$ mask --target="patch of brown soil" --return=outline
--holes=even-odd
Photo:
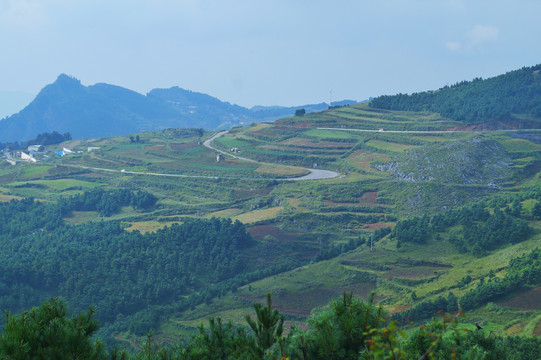
[[[379,223],[368,224],[364,225],[367,230],[376,230],[385,227],[391,227],[391,229],[394,228],[395,224],[395,223],[377,222]]]
[[[145,150],[148,151],[152,152],[161,153],[165,154],[169,152],[166,146],[164,145],[148,145],[150,146],[145,146]]]
[[[93,178],[107,178],[111,177],[110,175],[106,174],[90,173],[86,173],[88,174],[82,174],[81,176]]]
[[[537,337],[541,336],[541,320],[539,321],[538,321],[533,330],[533,335],[535,336],[539,336]]]
[[[335,206],[357,206],[360,204],[356,203],[344,203],[334,202],[329,200],[325,200],[325,202],[324,202],[326,206],[334,207]]]
[[[170,146],[172,150],[177,151],[189,149],[199,146],[198,145],[197,143],[171,143]]]
[[[498,304],[515,309],[524,310],[541,310],[541,286],[518,295],[507,301]],[[539,325],[541,327],[538,322],[537,326]]]
[[[252,134],[257,135],[259,135],[267,137],[275,137],[280,136],[280,135],[274,132],[266,130],[256,130],[258,131],[253,131]]]
[[[295,241],[297,234],[295,233],[287,233],[283,231],[275,225],[259,225],[247,229],[251,236],[259,240],[263,239],[265,236],[270,235],[276,238],[280,242],[286,242]]]
[[[351,266],[368,269],[383,271],[390,270],[388,266],[381,264],[355,260],[344,260],[340,263],[347,266]]]
[[[359,203],[363,205],[374,205],[378,195],[378,192],[365,192],[361,197],[359,200]]]
[[[415,279],[430,278],[436,276],[438,271],[445,270],[449,268],[443,267],[421,266],[415,266],[407,267],[397,266],[392,268],[392,269],[385,273],[384,277],[389,280],[393,280],[396,276],[398,278]]]
[[[243,189],[239,189],[241,188],[234,189],[234,198],[238,200],[247,198],[255,196],[263,196],[267,195],[272,191],[272,187],[267,187],[269,188],[263,188]]]
[[[344,151],[339,149],[334,148],[304,147],[274,145],[262,145],[257,147],[272,150],[294,151],[295,152],[312,152],[315,150],[324,150],[326,154],[340,154]]]
[[[304,316],[309,316],[314,308],[323,307],[333,300],[341,297],[344,292],[348,293],[352,291],[355,297],[366,298],[370,292],[376,287],[371,283],[359,283],[350,285],[333,288],[320,288],[298,293],[288,294],[273,294],[272,300],[273,306],[283,313],[288,314]],[[265,299],[245,296],[238,297],[244,301],[253,302],[258,302],[262,304],[266,303]]]
[[[524,327],[525,324],[521,322],[512,326],[506,330],[506,334],[511,335],[516,335],[520,333]]]
[[[281,120],[277,120],[273,123],[276,125],[290,126],[294,127],[309,128],[314,127],[314,123],[310,122],[296,122],[291,120],[283,119]]]

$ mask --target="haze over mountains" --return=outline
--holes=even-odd
[[[16,113],[23,109],[27,105],[31,102],[35,95],[29,93],[17,91],[4,91],[0,90],[0,119]]]
[[[40,133],[53,131],[70,132],[74,138],[88,138],[121,135],[150,130],[159,130],[167,128],[202,128],[211,130],[264,121],[272,121],[280,117],[293,115],[296,109],[304,108],[307,113],[326,109],[329,104],[323,103],[293,107],[271,106],[256,106],[250,109],[222,101],[206,94],[194,92],[177,87],[152,90],[146,95],[121,87],[103,83],[87,86],[82,85],[80,81],[64,74],[60,74],[54,83],[45,86],[31,103],[19,112],[0,121],[0,142],[29,140]],[[340,102],[333,102],[333,105],[354,105],[355,101],[345,100]]]

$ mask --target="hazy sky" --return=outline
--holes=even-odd
[[[45,85],[54,81],[61,72],[79,78],[85,86],[104,81],[144,93],[154,88],[176,86],[213,95],[223,100],[245,106],[262,105],[295,105],[328,101],[331,88],[334,100],[347,99],[361,100],[373,96],[431,89],[479,76],[488,77],[525,66],[541,63],[541,0],[464,0],[354,0],[151,0],[0,0],[0,92],[23,92],[35,94]]]

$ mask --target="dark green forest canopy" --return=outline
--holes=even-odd
[[[72,308],[79,311],[91,304],[97,305],[100,320],[112,321],[120,314],[131,314],[150,305],[168,303],[180,297],[205,288],[209,285],[229,279],[245,270],[239,252],[253,241],[241,223],[223,219],[191,220],[144,235],[138,232],[127,232],[116,222],[93,222],[76,226],[63,224],[62,213],[70,203],[69,199],[55,204],[46,204],[26,199],[0,204],[0,308],[14,311],[33,306],[52,296],[61,296],[66,299]]]
[[[386,95],[375,98],[370,103],[370,107],[390,110],[423,111],[435,112],[446,118],[471,123],[495,120],[509,119],[514,114],[522,114],[541,119],[541,64],[531,67],[527,67],[488,79],[477,78],[471,81],[462,81],[450,86],[446,86],[435,91],[429,91],[409,94]]]

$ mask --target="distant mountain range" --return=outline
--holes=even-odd
[[[273,106],[256,106],[250,109],[222,101],[206,94],[194,92],[177,87],[166,89],[155,89],[144,95],[122,87],[101,83],[90,86],[83,86],[79,80],[61,73],[54,83],[45,86],[31,103],[18,113],[0,120],[0,142],[23,141],[30,139],[41,133],[56,131],[61,133],[70,132],[73,138],[89,138],[121,135],[150,130],[159,130],[169,128],[201,128],[212,130],[265,121],[272,121],[278,118],[293,115],[297,109],[304,108],[307,113],[327,109],[329,104],[323,103],[291,107]],[[349,105],[357,102],[351,100],[337,101],[332,105]]]

